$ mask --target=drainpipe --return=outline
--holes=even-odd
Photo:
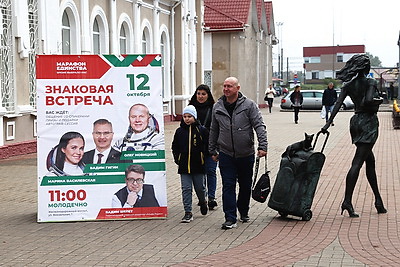
[[[171,88],[172,96],[171,94],[172,104],[172,114],[175,119],[176,115],[175,95],[175,79],[174,75],[175,65],[175,41],[174,43],[175,37],[175,33],[174,29],[175,25],[174,21],[175,17],[175,8],[181,4],[183,0],[181,0],[178,2],[172,7],[171,12],[171,49]]]
[[[260,30],[260,37],[256,44],[257,44],[257,80],[256,100],[258,105],[259,105],[260,99],[260,87],[261,89],[260,82],[261,82],[260,75],[261,71],[260,70],[260,46],[263,36],[263,30]]]

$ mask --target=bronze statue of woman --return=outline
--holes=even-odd
[[[321,130],[324,132],[329,128],[341,106],[346,96],[350,96],[355,106],[355,112],[350,121],[350,130],[352,141],[356,146],[356,150],[351,167],[347,174],[346,179],[345,197],[341,207],[341,215],[346,209],[350,217],[360,217],[355,212],[352,203],[352,196],[362,166],[365,161],[366,167],[366,175],[375,197],[375,206],[378,213],[386,213],[387,211],[383,204],[382,198],[379,192],[375,167],[375,158],[372,149],[378,137],[378,131],[379,123],[377,113],[382,100],[377,89],[377,81],[366,77],[370,70],[370,61],[368,56],[364,54],[354,55],[337,74],[337,78],[343,81],[341,92],[329,119],[325,125]]]

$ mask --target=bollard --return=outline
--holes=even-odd
[[[392,124],[394,129],[399,129],[400,127],[400,109],[397,103],[397,100],[394,100],[393,102],[392,119]]]

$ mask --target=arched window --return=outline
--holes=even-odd
[[[161,37],[160,44],[161,59],[162,77],[162,82],[163,80],[162,87],[162,94],[163,98],[165,97],[165,93],[166,83],[165,85],[166,80],[165,69],[166,71],[165,64],[166,50],[165,42],[164,33]]]
[[[127,34],[127,26],[125,22],[121,25],[121,27],[119,36],[120,50],[120,54],[127,54],[128,52]]]
[[[62,18],[62,54],[71,54],[71,32],[70,21],[68,15],[66,11],[64,11]]]
[[[171,97],[171,86],[170,81],[171,83],[170,66],[170,51],[168,34],[168,30],[165,25],[163,25],[160,30],[161,31],[160,42],[161,65],[162,71],[162,92],[163,100],[166,101],[170,101]]]
[[[145,31],[143,31],[142,40],[142,53],[145,54],[147,53],[147,41]]]
[[[100,37],[100,32],[99,25],[97,17],[96,17],[93,24],[93,53],[96,54],[100,54],[101,50],[100,41],[101,35]]]
[[[64,0],[62,5],[60,7],[61,41],[60,45],[57,48],[57,52],[63,54],[77,54],[81,53],[80,41],[81,37],[80,28],[79,13],[77,8],[72,0]]]
[[[36,109],[36,98],[37,94],[36,87],[36,56],[38,53],[39,46],[38,29],[38,0],[28,0],[28,11],[29,33],[30,40],[29,63],[28,71],[29,77],[29,102],[32,107]]]
[[[13,53],[14,49],[13,45],[12,26],[12,22],[13,18],[11,1],[2,1],[0,5],[1,13],[1,20],[2,25],[0,33],[0,89],[1,107],[7,108],[5,109],[10,112],[15,111],[15,98],[14,75],[13,77],[14,69],[14,62]]]

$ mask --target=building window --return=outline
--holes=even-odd
[[[164,98],[166,94],[165,93],[166,83],[165,85],[166,80],[165,69],[166,71],[165,64],[165,59],[166,53],[165,49],[166,49],[165,45],[165,41],[162,35],[161,40],[160,47],[161,55],[161,59],[162,77],[162,97]]]
[[[30,45],[28,70],[29,78],[29,102],[32,107],[36,109],[36,65],[35,63],[36,61],[36,56],[38,53],[38,5],[37,0],[28,0],[28,15],[29,29]]]
[[[62,19],[62,54],[71,54],[71,34],[70,21],[67,12],[64,11]]]
[[[164,101],[169,101],[171,97],[171,88],[170,67],[169,62],[170,64],[170,50],[168,38],[168,33],[166,28],[165,28],[161,30],[160,43],[161,65],[162,63],[162,96]]]
[[[319,71],[312,71],[312,79],[319,79]]]
[[[212,87],[212,71],[204,71],[204,84],[208,85],[211,89]]]
[[[37,137],[37,120],[36,118],[33,122],[33,136],[36,137]]]
[[[16,139],[15,138],[15,121],[11,121],[6,123],[6,139],[7,141],[12,140]]]
[[[341,54],[342,55],[337,55],[337,62],[343,62],[343,55]]]
[[[12,27],[11,23],[12,21],[12,17],[11,0],[5,0],[0,2],[1,21],[0,42],[0,88],[1,106],[5,108],[9,112],[13,112],[15,109],[15,103],[14,74],[13,46]]]
[[[120,54],[127,54],[127,44],[126,23],[123,23],[121,26],[119,38],[120,44]]]
[[[93,53],[96,54],[100,54],[100,31],[98,22],[97,18],[95,18],[93,26]]]
[[[310,59],[310,63],[321,63],[321,58],[319,57],[311,57]]]
[[[142,53],[145,54],[147,53],[147,41],[145,32],[143,32],[142,39]]]

